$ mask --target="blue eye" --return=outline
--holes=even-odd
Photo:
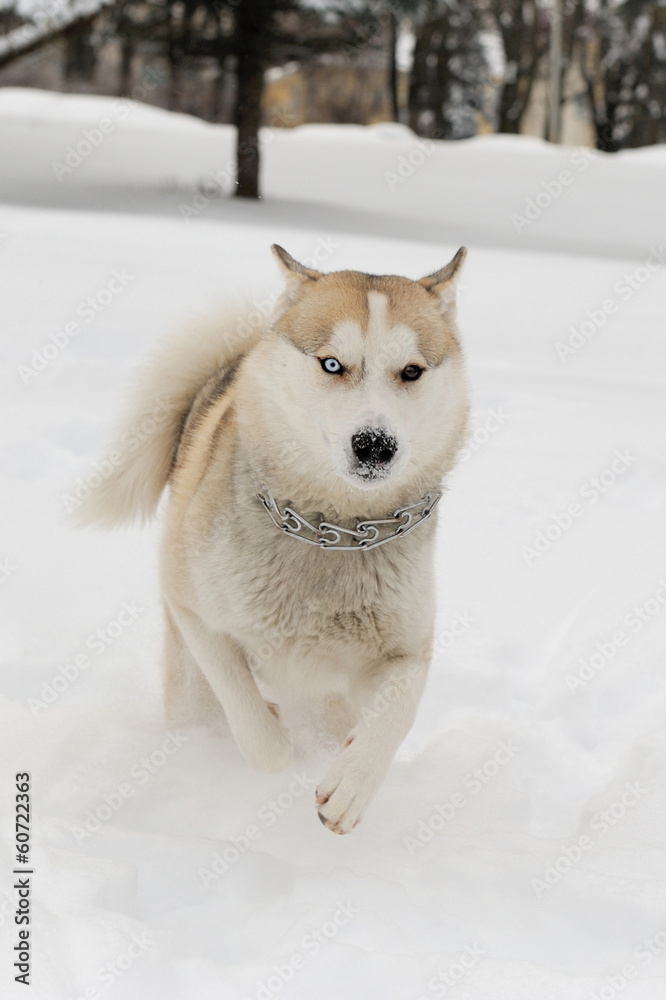
[[[337,359],[331,357],[320,359],[321,366],[327,373],[334,374],[340,374],[345,370],[341,364]]]

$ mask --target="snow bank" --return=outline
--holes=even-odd
[[[345,208],[423,224],[431,232],[444,226],[447,233],[460,233],[464,240],[527,248],[543,246],[608,253],[638,252],[663,239],[666,214],[663,194],[666,175],[666,152],[660,147],[609,155],[586,149],[556,147],[535,138],[493,135],[453,143],[421,141],[405,126],[389,123],[373,126],[310,125],[291,130],[267,127],[262,131],[264,197]],[[0,174],[0,192],[11,198],[36,196],[57,202],[69,193],[97,188],[202,191],[204,199],[216,199],[234,189],[234,132],[230,126],[212,125],[183,114],[175,114],[135,101],[6,88],[0,91],[0,135],[5,153]],[[150,95],[151,81],[149,76],[134,90],[141,96]],[[649,212],[639,210],[644,203],[653,206]]]

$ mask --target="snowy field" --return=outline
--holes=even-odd
[[[658,1000],[666,996],[666,345],[666,149],[651,149],[611,157],[505,136],[423,147],[400,126],[320,126],[264,135],[264,203],[241,204],[225,199],[232,132],[123,101],[0,90],[0,324],[3,493],[0,501],[1,745],[0,994],[37,1000],[411,1000]],[[473,400],[472,435],[439,514],[437,651],[418,719],[367,816],[351,837],[334,837],[317,821],[313,792],[330,759],[306,723],[296,733],[298,759],[289,774],[251,773],[224,732],[195,728],[165,733],[159,702],[160,611],[156,572],[159,525],[110,535],[72,530],[66,516],[103,456],[108,429],[132,370],[168,330],[199,309],[244,293],[262,309],[280,283],[269,245],[276,241],[313,266],[421,276],[443,266],[461,243],[470,246],[459,306]],[[32,774],[32,987],[15,984],[14,774]]]

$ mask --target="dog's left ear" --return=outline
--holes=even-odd
[[[440,270],[423,278],[418,282],[427,290],[438,296],[442,312],[446,318],[455,320],[456,298],[456,290],[461,269],[467,254],[467,247],[461,247],[450,262]]]
[[[293,301],[298,297],[304,285],[311,281],[315,281],[322,276],[321,272],[304,266],[294,259],[288,252],[275,243],[271,248],[280,264],[286,279],[286,294]]]

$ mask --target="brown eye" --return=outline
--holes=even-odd
[[[423,372],[422,368],[416,365],[407,365],[400,374],[403,381],[415,381],[419,379]]]

